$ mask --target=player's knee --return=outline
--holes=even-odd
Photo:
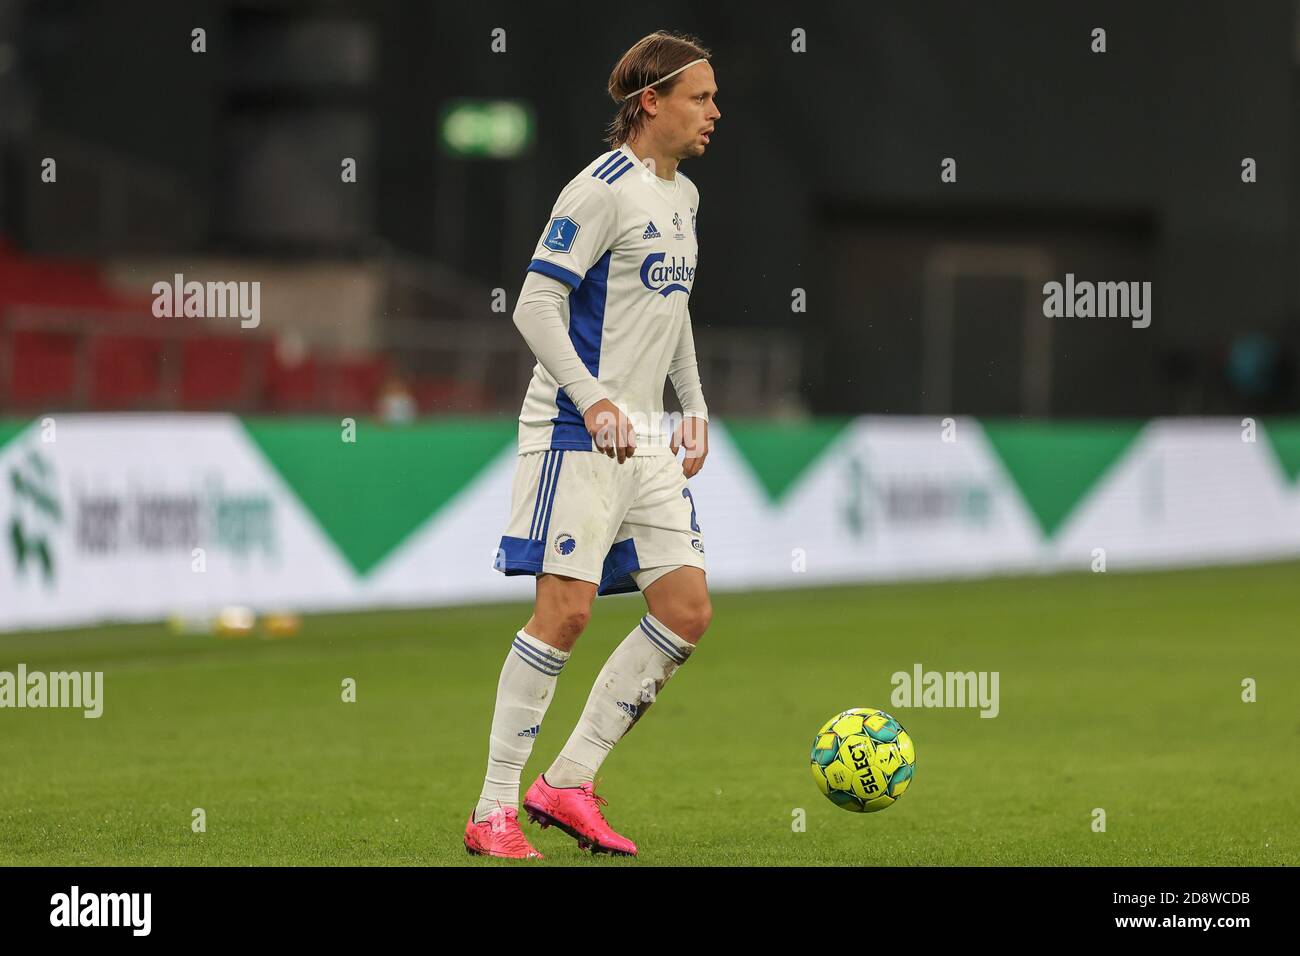
[[[683,604],[674,609],[670,626],[675,633],[683,639],[693,644],[698,642],[710,625],[712,618],[712,608],[711,603],[707,597],[702,599]]]
[[[587,606],[573,605],[563,609],[559,616],[558,625],[562,637],[568,641],[576,640],[584,631],[590,619],[590,610]]]
[[[590,606],[582,602],[564,600],[539,603],[527,625],[529,633],[541,640],[561,650],[569,651],[590,621]]]
[[[549,603],[545,624],[566,649],[583,633],[590,619],[590,602],[583,599],[581,595],[570,593],[559,595],[559,599]]]
[[[711,602],[707,597],[695,605],[693,627],[694,633],[693,642],[699,640],[711,624],[713,613]]]

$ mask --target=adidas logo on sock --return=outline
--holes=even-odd
[[[520,732],[516,735],[522,737],[536,738],[540,729],[540,725],[534,725],[534,726],[526,730]]]
[[[617,706],[633,718],[637,718],[639,709],[637,704],[620,701],[618,701]]]
[[[649,221],[646,229],[642,236],[643,239],[661,238],[661,234],[657,229],[652,221]]]

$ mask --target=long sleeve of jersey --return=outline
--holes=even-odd
[[[683,325],[674,356],[669,368],[669,376],[676,394],[682,406],[684,417],[696,417],[708,422],[708,412],[699,375],[691,321],[688,311]]]
[[[526,275],[513,317],[516,326],[540,364],[564,391],[582,415],[599,400],[608,398],[607,392],[579,357],[565,326],[563,308],[570,291],[564,282],[531,270]],[[694,362],[693,345],[691,355],[692,369]]]

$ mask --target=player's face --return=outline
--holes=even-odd
[[[716,105],[717,90],[711,65],[707,63],[699,63],[682,73],[682,81],[677,84],[665,101],[665,112],[677,156],[681,159],[703,155],[712,135],[714,126],[721,114]]]

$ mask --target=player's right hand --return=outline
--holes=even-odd
[[[607,399],[601,399],[594,404],[585,412],[584,421],[587,430],[592,437],[598,450],[617,460],[620,464],[633,455],[636,447],[634,427],[628,417],[615,405]]]

